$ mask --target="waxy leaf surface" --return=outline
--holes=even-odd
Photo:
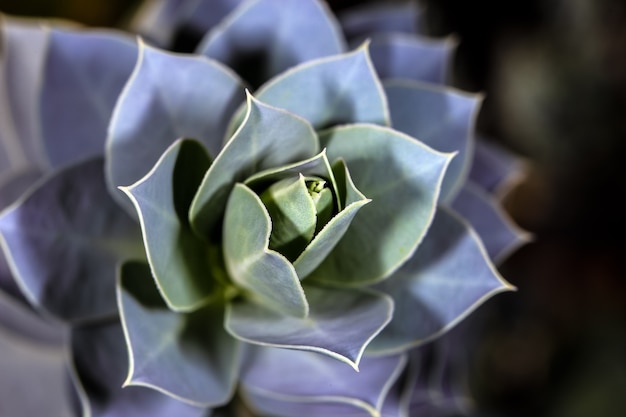
[[[199,234],[208,238],[212,238],[224,212],[229,193],[236,182],[242,182],[253,174],[266,169],[277,167],[313,157],[319,152],[319,140],[307,121],[283,110],[269,106],[248,95],[248,110],[243,123],[216,158],[205,177],[192,204],[190,215],[192,225]]]
[[[210,165],[210,159],[202,145],[194,140],[178,140],[163,155],[148,175],[131,187],[123,188],[133,202],[139,215],[148,259],[156,281],[169,307],[177,311],[189,311],[209,300],[214,289],[215,280],[211,273],[207,244],[192,232],[188,219],[188,211],[196,191]]]
[[[140,43],[139,58],[134,71],[117,103],[109,128],[107,164],[107,178],[109,185],[120,199],[128,203],[114,187],[131,185],[144,176],[154,165],[162,154],[177,138],[193,138],[204,144],[210,155],[215,156],[221,148],[228,120],[243,99],[243,90],[237,77],[226,68],[204,57],[173,54],[161,51]]]
[[[440,207],[426,237],[414,255],[408,262],[385,281],[377,285],[377,289],[391,295],[395,303],[394,317],[390,323],[370,345],[373,352],[399,352],[426,342],[442,334],[456,324],[483,302],[494,294],[513,289],[510,285],[503,281],[492,265],[478,236],[460,217],[444,207]]]
[[[421,13],[416,6],[416,2],[398,2],[400,3],[377,4],[375,3],[349,9],[339,16],[340,23],[347,38],[351,41],[355,41],[359,42],[378,33],[398,33],[415,34],[419,32],[420,27]]]
[[[389,81],[384,84],[388,99],[393,127],[413,137],[442,152],[457,152],[445,175],[440,197],[444,201],[449,201],[465,181],[467,177],[474,147],[474,139],[473,134],[475,121],[481,100],[479,96],[467,94],[441,87],[427,85],[406,80],[408,81]]]
[[[310,277],[334,285],[359,285],[383,280],[411,256],[422,239],[433,217],[443,175],[451,156],[437,152],[418,141],[392,129],[374,125],[351,125],[328,130],[321,139],[322,144],[326,147],[329,159],[343,158],[357,188],[372,201],[360,210],[342,239]]]
[[[240,350],[239,342],[224,331],[222,305],[214,304],[189,314],[182,314],[170,311],[155,286],[148,265],[140,262],[129,262],[122,267],[120,288],[118,296],[122,321],[131,359],[126,385],[135,385],[151,387],[194,405],[212,407],[226,403],[233,394],[239,368]]]
[[[132,38],[122,33],[99,31],[73,31],[53,29],[50,33],[44,65],[39,106],[41,121],[41,133],[45,148],[52,166],[57,167],[95,156],[103,154],[109,121],[118,97],[132,71],[137,58],[137,47]]]
[[[459,192],[450,206],[466,219],[476,231],[480,237],[490,258],[497,263],[502,260],[520,246],[529,241],[529,235],[517,227],[510,219],[506,213],[490,195],[472,182],[468,181]]]
[[[390,320],[394,305],[387,296],[375,292],[359,290],[328,289],[309,286],[304,289],[309,303],[309,315],[304,319],[282,315],[271,309],[247,301],[233,302],[228,306],[225,325],[228,331],[241,340],[260,345],[289,348],[323,353],[348,364],[357,370],[363,351],[367,345]]]
[[[318,58],[341,53],[345,50],[344,42],[338,25],[324,3],[313,0],[256,0],[248,2],[226,18],[224,22],[209,32],[200,47],[198,52],[224,63],[235,70],[238,74],[255,88],[274,76],[298,64]]]
[[[5,250],[15,277],[30,302],[63,319],[72,320],[88,319],[115,314],[115,279],[117,263],[129,257],[142,258],[144,254],[139,227],[109,196],[104,180],[103,160],[96,158],[61,170],[47,180],[2,214],[0,218],[0,232]]]
[[[514,186],[523,179],[526,173],[526,163],[520,158],[493,143],[488,142],[485,138],[479,138],[477,142],[469,175],[469,179],[497,198],[501,198]]]
[[[242,393],[245,400],[255,409],[266,415],[306,415],[307,417],[379,415],[382,404],[389,390],[401,372],[406,362],[406,357],[402,355],[379,357],[363,357],[361,371],[357,372],[332,359],[312,352],[294,351],[262,348],[255,350],[253,358],[242,373]]]
[[[268,248],[271,229],[271,220],[259,197],[251,190],[243,184],[237,184],[231,193],[226,210],[223,232],[224,259],[229,276],[240,287],[249,292],[249,296],[257,300],[278,313],[299,318],[305,318],[309,311],[308,303],[293,265],[282,255]]]
[[[148,415],[156,417],[204,417],[207,413],[206,409],[187,404],[150,388],[142,387],[122,387],[128,368],[128,360],[122,327],[116,319],[73,329],[71,340],[73,378],[78,386],[79,397],[84,416],[99,417],[144,417]]]

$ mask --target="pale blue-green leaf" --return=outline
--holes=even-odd
[[[399,377],[406,363],[406,357],[402,355],[379,357],[364,357],[361,363],[361,369],[359,373],[330,358],[311,352],[294,351],[269,348],[260,348],[254,351],[254,355],[242,374],[242,397],[253,409],[263,415],[320,417],[335,416],[379,416],[382,405],[391,387]]]
[[[225,325],[227,330],[236,337],[247,342],[261,345],[317,352],[322,353],[346,363],[358,370],[364,349],[389,321],[393,312],[393,303],[390,298],[377,292],[355,289],[332,289],[309,286],[305,290],[310,309],[308,317],[304,319],[282,315],[272,310],[247,301],[236,301],[228,305]]]
[[[530,235],[516,226],[496,200],[477,185],[468,180],[451,203],[451,207],[469,222],[481,238],[489,257],[496,263],[500,262],[519,247],[530,240]]]
[[[284,314],[298,320],[306,317],[309,311],[308,303],[293,266],[284,256],[268,248],[271,229],[271,220],[268,213],[259,197],[244,184],[236,184],[230,195],[226,209],[223,228],[223,249],[226,268],[232,281],[248,292],[248,296],[262,303],[269,308],[276,311],[278,315]]]
[[[375,125],[352,125],[332,129],[326,132],[320,141],[326,146],[329,159],[343,158],[358,189],[373,202],[360,210],[345,234],[334,249],[310,277],[332,285],[360,285],[376,282],[386,278],[410,258],[425,234],[433,218],[444,172],[452,156],[435,151],[418,141],[395,130]]]
[[[440,196],[441,201],[450,201],[467,178],[474,147],[474,130],[476,117],[482,100],[480,96],[465,93],[445,87],[434,86],[407,80],[397,80],[384,83],[389,103],[393,127],[413,137],[442,152],[457,152],[445,175]]]
[[[483,138],[479,137],[477,141],[469,175],[469,179],[473,181],[498,199],[502,199],[510,190],[523,180],[527,173],[527,164],[521,157],[517,156],[494,143]]]
[[[341,202],[340,207],[344,207],[341,211],[332,218],[318,233],[293,264],[300,279],[304,278],[320,265],[321,263],[334,248],[344,235],[360,208],[371,201],[364,196],[354,185],[344,160],[340,159],[333,165],[333,176],[337,178],[340,190],[339,194]]]
[[[131,185],[145,175],[154,165],[162,154],[177,138],[194,138],[204,144],[211,155],[217,155],[222,145],[227,123],[231,115],[243,99],[243,89],[237,77],[223,66],[204,57],[171,54],[140,43],[139,59],[134,71],[118,101],[110,124],[107,142],[107,181],[115,195],[129,207],[127,200],[114,187]]]
[[[176,311],[190,311],[208,301],[213,294],[216,281],[212,275],[209,260],[207,243],[196,236],[192,231],[188,221],[188,213],[191,202],[200,183],[211,162],[208,154],[201,144],[193,140],[178,140],[168,148],[151,171],[142,179],[130,187],[123,188],[134,204],[140,219],[146,252],[155,280],[169,307]]]
[[[33,166],[43,168],[49,164],[42,142],[40,122],[38,110],[40,95],[41,82],[49,34],[49,30],[43,29],[38,21],[14,18],[0,14],[1,31],[0,80],[0,149],[0,176],[10,169],[22,169]]]
[[[109,197],[104,179],[103,161],[99,157],[61,170],[37,186],[0,216],[0,231],[3,246],[15,278],[31,303],[61,318],[72,321],[99,317],[115,314],[115,278],[117,263],[127,258],[142,258],[144,254],[139,226]]]
[[[372,123],[388,126],[390,122],[385,95],[370,59],[367,44],[352,52],[314,60],[295,67],[274,78],[262,86],[255,95],[260,100],[271,105],[283,108],[308,120],[317,131],[336,125],[347,123]],[[230,130],[233,131],[239,124],[241,113],[231,123]]]
[[[223,63],[232,68],[255,89],[274,76],[294,66],[314,59],[337,54],[346,51],[345,42],[337,22],[325,3],[315,0],[254,0],[246,3],[237,9],[218,26],[209,32],[198,49],[198,52]]]
[[[211,238],[222,217],[230,191],[236,182],[241,182],[260,171],[314,157],[319,151],[319,141],[311,126],[307,121],[288,112],[267,105],[257,100],[248,94],[246,118],[243,123],[216,158],[206,175],[193,202],[190,213],[191,224],[199,234]]]
[[[447,81],[451,65],[452,57],[456,47],[456,41],[452,38],[440,39],[423,38],[412,35],[395,33],[373,36],[371,41],[370,48],[371,59],[378,74],[381,79],[409,79],[431,83],[442,84]]]
[[[370,345],[371,352],[388,353],[404,351],[409,348],[422,344],[439,336],[454,326],[487,299],[500,292],[513,290],[511,286],[503,280],[492,265],[476,232],[455,213],[444,207],[440,207],[426,237],[411,259],[384,282],[378,284],[375,288],[392,296],[396,305],[393,320]]]
[[[214,407],[224,404],[232,398],[238,373],[241,354],[240,343],[226,332],[223,325],[224,315],[223,306],[218,302],[189,314],[175,313],[168,308],[155,285],[148,265],[140,262],[128,262],[122,266],[118,299],[121,317],[130,357],[130,365],[125,386],[146,386],[168,394],[183,401],[200,406]]]
[[[67,377],[66,360],[67,353],[65,346],[36,343],[32,340],[24,338],[6,329],[0,323],[0,415],[10,417],[55,416],[73,416],[72,387]]]
[[[105,31],[68,30],[52,29],[50,35],[43,71],[39,109],[41,121],[41,133],[45,148],[52,166],[58,167],[104,153],[108,124],[117,99],[132,71],[137,58],[137,46],[134,40],[123,32]]]
[[[73,328],[71,340],[71,359],[72,375],[77,388],[83,416],[98,417],[172,417],[206,417],[207,409],[187,404],[150,388],[142,387],[122,387],[129,365],[127,350],[121,325],[116,319]]]
[[[406,1],[397,3],[387,2],[384,5],[382,2],[366,4],[366,5],[349,9],[339,15],[339,20],[346,37],[352,42],[359,42],[377,33],[397,33],[416,34],[420,31],[422,24],[422,12],[414,1]]]

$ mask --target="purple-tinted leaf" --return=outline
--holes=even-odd
[[[448,88],[429,85],[407,80],[388,81],[384,84],[388,99],[393,127],[413,137],[442,152],[457,152],[445,175],[440,196],[441,201],[449,201],[466,179],[471,161],[474,144],[474,126],[481,100],[480,96],[472,95]]]
[[[303,350],[323,353],[348,364],[355,369],[359,369],[359,362],[366,346],[390,320],[394,306],[389,298],[379,293],[368,291],[319,288],[310,286],[304,288],[310,308],[308,317],[302,319],[277,313],[273,310],[251,302],[243,301],[235,301],[227,307],[225,326],[229,332],[239,339],[252,343],[261,345]]]
[[[142,179],[130,187],[121,188],[132,200],[139,215],[148,259],[156,282],[168,306],[175,311],[190,311],[207,302],[213,294],[215,279],[211,275],[207,244],[193,233],[189,225],[188,216],[189,207],[196,191],[210,165],[210,159],[202,145],[194,140],[179,140],[174,143],[162,156],[152,170]]]
[[[384,80],[389,79],[408,79],[438,84],[442,84],[446,82],[451,64],[452,56],[457,43],[451,38],[437,40],[402,34],[387,34],[372,37],[370,52],[373,64],[380,78]]]
[[[264,415],[283,416],[294,416],[298,415],[310,417],[378,415],[388,391],[400,374],[406,362],[405,355],[378,357],[364,357],[361,363],[361,369],[358,373],[327,357],[310,352],[294,351],[263,348],[257,350],[242,375],[242,393],[244,398],[252,408]]]
[[[476,146],[469,176],[471,180],[495,196],[500,199],[513,187],[522,180],[525,175],[526,167],[525,161],[493,143],[479,138],[476,142]]]
[[[529,241],[529,234],[515,225],[502,208],[488,193],[468,180],[451,203],[451,207],[466,219],[476,231],[481,238],[489,257],[496,263],[503,261],[507,256],[520,246]]]
[[[229,194],[236,182],[241,182],[257,172],[267,169],[289,164],[315,156],[319,151],[319,141],[310,124],[305,120],[286,111],[266,105],[248,94],[247,112],[242,125],[226,144],[215,160],[206,175],[191,206],[190,218],[195,231],[208,238],[212,236],[223,215]]]
[[[224,22],[209,32],[199,48],[198,52],[222,62],[232,68],[244,79],[255,88],[274,76],[296,65],[310,60],[340,53],[345,50],[344,41],[340,30],[333,16],[324,3],[314,0],[254,0],[246,3],[226,18]]]
[[[107,180],[115,195],[132,211],[128,201],[115,187],[133,184],[145,175],[155,164],[163,152],[178,138],[194,138],[204,144],[214,157],[221,149],[228,119],[243,99],[243,90],[236,76],[222,66],[203,57],[171,54],[140,43],[139,59],[135,70],[118,101],[109,128],[107,166]]]
[[[388,126],[390,122],[385,96],[370,59],[366,44],[352,52],[314,60],[295,67],[274,78],[262,86],[255,95],[262,102],[285,109],[306,119],[318,130],[345,123],[372,123]],[[231,131],[239,125],[241,113],[231,123]]]
[[[139,227],[111,198],[107,192],[104,180],[103,163],[102,159],[93,159],[61,170],[44,182],[40,183],[17,203],[2,213],[0,217],[0,230],[3,246],[13,273],[30,302],[59,317],[68,320],[80,320],[110,315],[116,313],[115,296],[115,278],[117,262],[130,257],[144,257]]]
[[[483,302],[494,294],[513,289],[498,274],[491,263],[480,240],[475,231],[450,210],[440,207],[426,237],[412,258],[389,278],[375,287],[393,297],[395,304],[394,317],[390,323],[370,345],[372,352],[399,352],[426,342],[442,334],[455,325]]]
[[[425,234],[433,218],[441,182],[451,155],[443,154],[400,132],[377,125],[354,124],[327,130],[320,140],[326,148],[329,159],[343,158],[358,189],[372,201],[361,209],[352,222],[345,235],[324,261],[307,279],[313,279],[335,285],[355,286],[382,280],[402,265],[413,253]]]
[[[118,293],[121,317],[131,360],[126,385],[151,387],[192,404],[212,407],[224,404],[232,397],[238,375],[241,352],[240,344],[225,331],[223,326],[224,316],[222,304],[213,304],[189,314],[181,314],[169,310],[156,287],[147,264],[132,261],[122,267],[120,289]]]
[[[72,388],[67,377],[66,358],[66,350],[64,345],[41,343],[20,336],[6,329],[0,324],[0,415],[9,417],[56,416],[73,416],[72,397]]]
[[[187,404],[152,389],[144,387],[121,387],[128,370],[128,358],[122,328],[119,322],[115,321],[103,322],[73,329],[71,346],[72,354],[73,376],[77,385],[84,416],[99,417],[172,417],[200,417],[206,415],[206,409]]]
[[[421,24],[421,12],[416,5],[416,1],[406,1],[398,3],[387,2],[385,5],[381,2],[350,9],[339,16],[340,23],[348,39],[353,42],[355,41],[359,42],[375,33],[398,33],[415,34],[420,31]]]
[[[131,73],[137,58],[137,47],[135,42],[125,34],[111,31],[73,31],[53,29],[50,34],[46,57],[44,65],[39,106],[41,121],[41,132],[45,147],[52,166],[56,167],[94,156],[103,154],[108,124],[118,96]]]

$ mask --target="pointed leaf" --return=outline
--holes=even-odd
[[[248,2],[226,18],[223,23],[208,33],[197,52],[224,63],[232,68],[255,88],[274,76],[298,64],[318,58],[341,53],[345,50],[344,40],[337,23],[325,3],[313,0],[256,0]]]
[[[481,238],[489,257],[496,263],[503,261],[507,256],[519,247],[530,240],[529,234],[517,227],[498,203],[481,188],[471,182],[467,182],[451,203],[451,207],[466,219],[476,231]]]
[[[281,315],[272,310],[253,303],[241,301],[231,303],[227,308],[225,325],[227,330],[236,337],[247,342],[261,345],[288,348],[323,353],[348,364],[358,370],[360,360],[366,346],[391,319],[393,304],[389,298],[379,293],[362,290],[325,289],[311,286],[305,289],[310,308],[309,316],[303,319]]]
[[[131,73],[137,58],[137,47],[133,39],[124,34],[111,31],[70,31],[69,30],[51,30],[44,68],[39,109],[41,116],[41,132],[45,147],[52,166],[60,166],[104,153],[105,142],[109,120],[118,97]]]
[[[456,41],[451,38],[436,40],[429,38],[421,38],[416,36],[395,33],[373,36],[370,48],[372,61],[381,80],[392,79],[409,79],[431,83],[442,84],[446,82],[451,65],[452,57],[456,47]]]
[[[309,123],[301,118],[282,110],[268,106],[248,95],[248,110],[244,122],[217,157],[207,173],[191,207],[190,216],[194,229],[201,235],[214,238],[215,229],[222,217],[229,193],[235,183],[243,181],[256,172],[310,158],[319,153],[319,142]]]
[[[428,234],[413,257],[399,270],[385,281],[375,287],[392,296],[396,305],[393,320],[370,345],[371,352],[399,352],[426,342],[439,336],[455,325],[487,299],[499,292],[509,291],[513,288],[501,278],[492,265],[478,236],[460,217],[444,207],[440,207]]]
[[[191,404],[212,407],[224,404],[232,397],[239,368],[241,346],[225,331],[223,325],[224,316],[222,304],[213,304],[189,314],[176,313],[168,309],[153,281],[148,265],[140,262],[131,262],[123,265],[121,272],[121,287],[118,294],[122,322],[131,360],[126,385],[152,387]]]
[[[421,16],[423,12],[418,9],[416,2],[410,1],[405,2],[393,3],[390,2],[366,4],[362,6],[349,9],[338,17],[348,40],[360,42],[376,33],[398,33],[415,34],[419,32],[421,25]]]
[[[373,201],[360,210],[342,239],[324,261],[309,277],[333,285],[361,285],[382,280],[398,268],[411,256],[422,239],[433,217],[443,175],[452,155],[439,153],[414,139],[394,130],[374,125],[353,125],[341,127],[327,131],[321,139],[331,160],[340,157],[344,159],[357,188]]]
[[[187,404],[149,388],[132,386],[121,388],[128,368],[128,360],[122,327],[116,319],[73,329],[71,342],[73,377],[77,385],[84,416],[101,417],[143,417],[147,415],[157,417],[200,417],[206,414],[206,409]]]
[[[152,168],[162,154],[177,138],[194,138],[204,144],[211,155],[216,155],[221,147],[228,120],[243,99],[241,86],[237,77],[224,67],[203,57],[171,54],[148,46],[140,42],[138,62],[133,73],[117,103],[109,128],[107,167],[107,179],[113,192],[128,205],[126,200],[114,187],[127,186],[139,180]]]
[[[263,348],[257,350],[250,363],[244,370],[242,378],[242,394],[244,398],[253,409],[264,415],[300,415],[309,417],[344,416],[361,416],[364,412],[371,416],[378,416],[383,402],[389,390],[402,371],[406,362],[406,356],[363,357],[361,371],[357,373],[330,358],[310,352],[294,351]]]
[[[139,227],[108,195],[104,181],[103,164],[102,159],[92,159],[62,170],[38,186],[0,216],[0,232],[4,249],[15,278],[31,303],[65,320],[76,320],[93,318],[115,314],[115,272],[117,262],[127,258],[143,258],[143,252]]]
[[[271,220],[259,197],[251,190],[243,184],[237,184],[231,193],[226,210],[223,233],[224,260],[230,277],[237,285],[250,292],[250,297],[257,299],[269,308],[283,314],[299,318],[306,318],[309,308],[308,303],[293,266],[284,256],[268,248],[271,229]]]
[[[444,152],[458,152],[457,156],[452,160],[444,178],[440,199],[445,202],[451,200],[459,187],[466,181],[474,147],[474,127],[481,101],[481,96],[472,95],[448,88],[428,85],[410,81],[391,81],[385,83],[385,90],[388,97],[392,121],[394,128],[416,138],[437,150]]]
[[[260,100],[271,105],[283,108],[308,120],[317,130],[340,124],[365,122],[388,126],[390,122],[385,96],[370,59],[366,44],[350,53],[314,60],[295,67],[274,78],[260,88],[255,95]],[[234,119],[230,127],[231,131],[238,126],[240,117]]]
[[[190,311],[207,302],[213,294],[215,280],[212,276],[209,261],[207,244],[192,232],[187,217],[189,208],[194,195],[206,171],[210,165],[210,158],[201,144],[193,140],[179,140],[174,143],[162,156],[153,169],[142,179],[130,187],[123,188],[134,204],[139,215],[148,259],[157,284],[169,307],[176,311]]]

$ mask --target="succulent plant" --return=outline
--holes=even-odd
[[[424,43],[406,34],[373,36],[371,42],[362,42],[362,32],[387,27],[390,19],[373,19],[367,10],[342,19],[347,34],[358,46],[348,48],[338,22],[319,1],[256,0],[224,3],[223,17],[206,16],[207,34],[194,55],[174,54],[119,33],[72,29],[41,29],[7,20],[4,25],[3,83],[8,133],[3,136],[0,157],[13,162],[10,151],[23,150],[23,162],[6,170],[7,178],[23,171],[49,173],[0,215],[0,237],[11,271],[2,275],[2,288],[13,294],[20,292],[44,317],[53,317],[54,349],[67,345],[70,376],[76,389],[61,406],[67,408],[76,394],[84,415],[204,415],[235,412],[234,392],[260,415],[405,415],[419,407],[421,346],[443,335],[492,294],[511,289],[491,263],[523,240],[484,189],[467,178],[486,178],[494,188],[502,177],[486,157],[473,164],[473,124],[481,97],[425,82],[443,82],[451,43]],[[162,2],[161,7],[187,11],[151,16],[172,17],[158,42],[168,44],[183,16],[199,19],[204,15],[185,2]],[[26,68],[32,78],[17,83],[16,74]],[[27,41],[36,45],[36,55],[19,47]],[[65,381],[67,372],[56,368],[57,376]],[[21,309],[11,301],[11,312]]]

